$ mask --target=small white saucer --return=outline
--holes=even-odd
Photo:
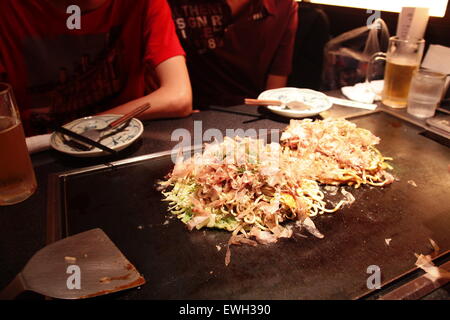
[[[140,120],[133,118],[125,128],[110,136],[106,137],[99,142],[116,151],[123,150],[137,140],[142,134],[144,130],[144,126]],[[104,128],[106,124],[112,122],[120,117],[120,115],[102,115],[78,119],[68,124],[64,125],[65,128],[80,134],[89,129],[99,129]],[[109,153],[98,148],[94,148],[88,151],[82,151],[65,143],[64,139],[60,133],[53,133],[50,141],[53,148],[61,152],[77,157],[95,157],[109,155]]]
[[[265,91],[259,95],[258,100],[274,100],[281,101],[285,104],[292,101],[298,101],[312,107],[311,109],[305,110],[293,110],[286,108],[283,106],[268,106],[268,109],[274,113],[279,115],[291,118],[302,118],[316,115],[331,108],[333,104],[329,98],[324,94],[320,92],[309,89],[303,89],[287,87],[285,88],[279,88]]]

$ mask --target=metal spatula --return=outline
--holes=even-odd
[[[0,294],[0,300],[13,299],[24,291],[33,291],[46,296],[59,299],[83,299],[107,294],[143,285],[145,280],[101,229],[95,229],[63,239],[48,246],[39,251],[32,257],[23,270]]]

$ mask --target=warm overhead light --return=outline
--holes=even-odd
[[[441,17],[445,16],[448,0],[305,0],[305,2],[320,4],[340,6],[356,8],[378,10],[383,11],[396,12],[400,12],[402,7],[425,7],[430,8],[430,16]]]

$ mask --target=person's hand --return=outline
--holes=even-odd
[[[143,97],[106,111],[101,114],[124,114],[146,103],[150,103],[151,107],[138,118],[145,120],[160,118],[187,117],[193,113],[192,106],[192,91],[184,56],[175,56],[164,61],[155,68],[155,71],[160,83],[160,87],[149,95]]]

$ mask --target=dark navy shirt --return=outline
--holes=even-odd
[[[297,3],[292,0],[252,0],[238,20],[233,20],[230,7],[225,0],[169,0],[178,36],[187,54],[187,61],[193,89],[195,107],[202,107],[210,105],[231,105],[242,104],[244,98],[255,98],[265,89],[266,81],[269,74],[274,75],[289,76],[291,69],[294,41],[297,28]]]

